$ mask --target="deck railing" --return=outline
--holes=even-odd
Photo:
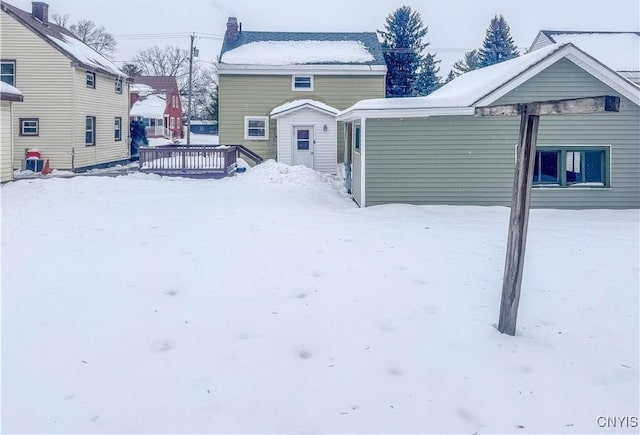
[[[143,147],[139,149],[139,167],[141,172],[155,173],[163,175],[177,175],[199,177],[212,177],[219,178],[232,175],[237,171],[237,151],[235,146],[190,145],[186,146],[167,145],[158,147]]]

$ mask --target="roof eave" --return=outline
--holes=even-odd
[[[434,107],[432,108],[396,108],[358,109],[351,110],[349,109],[340,113],[336,117],[337,121],[352,121],[361,119],[382,118],[422,118],[434,116],[447,116],[474,115],[475,111],[474,107]]]

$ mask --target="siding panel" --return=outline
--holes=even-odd
[[[510,205],[515,161],[515,148],[518,138],[519,118],[478,118],[470,116],[447,116],[416,119],[367,119],[366,142],[367,205],[395,202],[406,202],[420,204]],[[620,113],[608,113],[579,116],[549,116],[541,119],[537,145],[611,145],[611,188],[535,188],[532,197],[532,206],[562,208],[640,208],[640,112],[639,107],[622,97]],[[500,104],[592,96],[617,93],[571,62],[563,59],[506,95],[494,104]]]

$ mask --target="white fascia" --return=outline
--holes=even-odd
[[[337,116],[337,121],[352,121],[361,119],[374,118],[380,119],[389,118],[421,118],[435,116],[474,115],[475,111],[474,107],[450,107],[446,108],[415,108],[393,109],[386,109],[382,108],[376,109],[361,109],[347,112]]]

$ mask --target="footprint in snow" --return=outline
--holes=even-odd
[[[165,339],[161,340],[159,340],[153,343],[153,350],[158,353],[162,353],[170,351],[175,347],[174,343],[171,340]]]
[[[172,289],[165,292],[165,295],[172,297],[176,296],[180,293],[176,290]]]
[[[301,350],[298,355],[301,359],[306,360],[310,359],[312,357],[312,353],[308,351],[304,350]]]

